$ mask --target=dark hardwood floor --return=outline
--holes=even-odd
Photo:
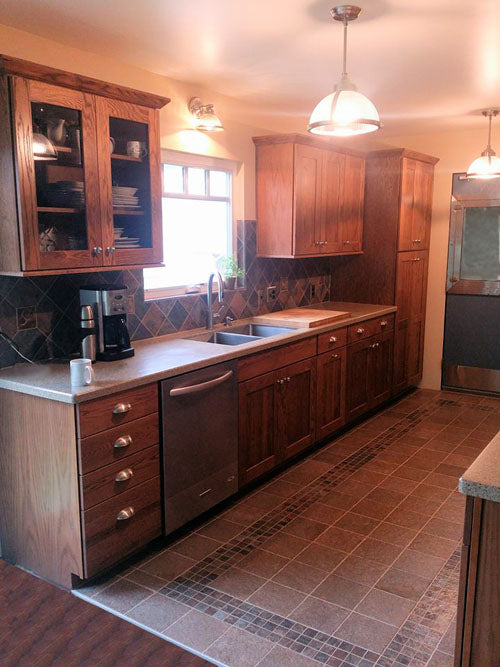
[[[66,667],[77,665],[107,666],[118,665],[134,666],[173,665],[180,667],[200,667],[211,664],[194,655],[60,589],[0,560],[0,665],[10,667],[60,665]]]

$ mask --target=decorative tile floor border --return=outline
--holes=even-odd
[[[380,666],[427,665],[454,616],[460,561],[460,548],[454,552],[435,577],[389,643],[380,654],[300,623],[215,589],[212,585],[216,579],[286,526],[401,437],[409,433],[435,412],[447,407],[465,408],[471,407],[482,412],[494,412],[494,407],[472,403],[469,394],[452,398],[429,399],[364,445],[312,481],[209,555],[161,588],[158,592],[175,601],[235,627],[323,664],[339,667],[345,665]],[[443,421],[443,429],[455,420]],[[370,423],[365,421],[359,428]]]

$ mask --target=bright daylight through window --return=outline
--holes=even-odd
[[[191,166],[187,164],[163,163],[163,184],[162,212],[163,222],[164,268],[144,269],[144,285],[149,297],[174,295],[201,291],[201,285],[205,284],[210,273],[215,269],[216,263],[220,258],[232,255],[232,185],[233,175],[231,169],[214,168],[210,166]]]

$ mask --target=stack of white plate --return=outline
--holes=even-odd
[[[112,186],[113,207],[117,208],[136,209],[140,208],[139,202],[139,198],[136,196],[137,188],[118,186]]]
[[[114,245],[117,249],[136,248],[140,248],[140,239],[137,237],[133,237],[123,236],[124,228],[120,227],[114,227]]]

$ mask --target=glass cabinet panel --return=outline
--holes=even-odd
[[[81,111],[48,103],[31,102],[31,109],[33,140],[33,154],[37,204],[39,249],[42,254],[60,251],[88,250],[89,246],[87,229],[85,173],[83,168],[84,152]]]
[[[131,249],[152,248],[152,220],[149,152],[150,152],[148,124],[127,119],[109,116],[109,138],[111,157],[111,177],[113,221],[113,245],[116,251]]]

